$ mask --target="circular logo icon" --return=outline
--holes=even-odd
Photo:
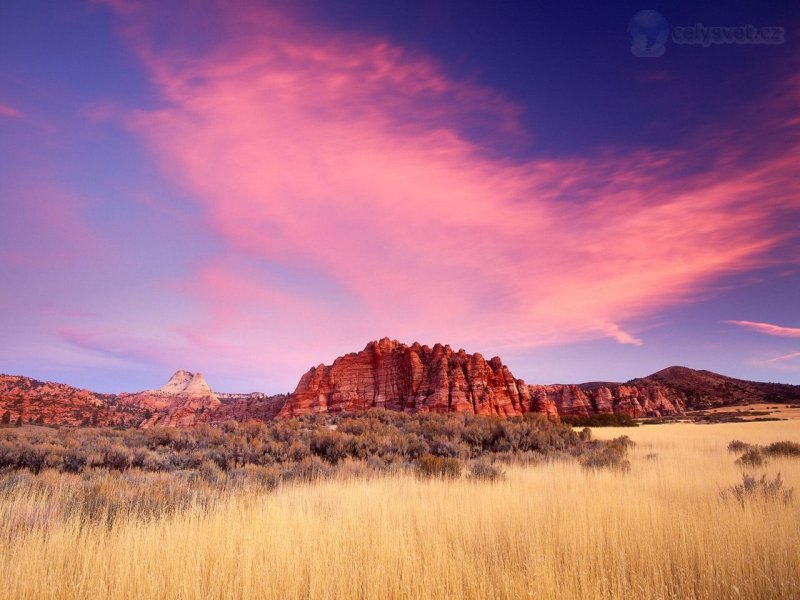
[[[666,19],[659,12],[651,10],[643,10],[636,13],[630,20],[627,33],[631,44],[631,52],[638,57],[659,57],[663,55],[666,49],[666,43],[669,37],[669,27]]]

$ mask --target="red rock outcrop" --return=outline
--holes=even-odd
[[[44,424],[67,425],[130,426],[140,423],[145,413],[143,409],[120,402],[116,396],[108,394],[101,394],[60,383],[45,382],[23,376],[0,375],[0,414],[11,424],[18,422]]]
[[[647,382],[635,385],[617,384],[592,386],[570,385],[530,385],[531,395],[543,402],[549,401],[555,404],[558,414],[562,416],[588,416],[594,414],[614,413],[625,414],[635,418],[647,416],[659,416],[683,414],[686,408],[686,399],[681,393],[664,386]]]
[[[410,346],[386,338],[368,344],[363,351],[337,358],[331,366],[320,365],[311,369],[301,379],[296,389],[279,413],[280,418],[312,413],[354,411],[375,408],[412,412],[435,413],[460,412],[484,415],[514,416],[529,412],[538,412],[555,415],[555,405],[546,397],[532,398],[529,386],[514,377],[497,356],[487,361],[479,354],[467,354],[464,350],[454,351],[448,346],[437,344],[432,348],[415,343]]]
[[[269,396],[262,393],[252,393],[250,394],[218,394],[221,404],[217,409],[207,415],[206,421],[210,423],[222,423],[229,420],[233,420],[242,422],[250,420],[267,421],[274,419],[287,401],[288,396],[284,394]]]

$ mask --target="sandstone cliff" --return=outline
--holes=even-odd
[[[635,385],[615,384],[586,387],[579,385],[564,385],[530,386],[532,396],[554,403],[559,415],[584,416],[595,414],[611,413],[626,414],[632,417],[659,416],[683,414],[687,408],[685,398],[681,393],[664,386],[648,382]]]
[[[431,348],[417,343],[410,346],[385,338],[376,342],[370,342],[362,351],[337,358],[332,365],[314,367],[302,377],[296,389],[279,413],[282,418],[311,413],[351,411],[378,408],[401,411],[430,413],[463,412],[484,415],[510,416],[533,412],[556,415],[555,406],[546,396],[534,398],[525,382],[514,378],[497,356],[488,361],[479,354],[467,354],[464,350],[454,351],[448,346],[437,344]]]

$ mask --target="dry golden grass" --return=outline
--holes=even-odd
[[[422,481],[406,475],[367,480],[353,479],[284,487],[270,494],[247,493],[229,498],[210,511],[195,509],[153,521],[122,519],[112,528],[57,517],[44,527],[13,527],[21,515],[43,510],[41,498],[13,497],[0,502],[0,594],[5,598],[283,598],[641,598],[800,598],[800,497],[792,504],[759,501],[742,506],[719,499],[719,489],[741,480],[741,470],[725,447],[732,438],[759,444],[787,439],[800,442],[800,429],[795,421],[707,425],[680,424],[594,431],[605,438],[625,434],[636,440],[630,473],[586,472],[573,463],[508,468],[504,482],[483,484],[465,479]],[[775,459],[763,471],[783,474],[787,486],[800,489],[800,459]]]
[[[770,417],[776,417],[782,419],[791,419],[796,420],[800,419],[800,403],[794,404],[785,404],[762,403],[758,404],[751,404],[746,406],[736,407],[722,407],[708,410],[705,412],[714,413],[729,413],[741,415],[744,418],[748,418],[753,419],[758,417],[756,416],[748,417],[748,411],[763,412],[768,412]]]

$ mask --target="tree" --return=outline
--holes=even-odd
[[[0,422],[4,425],[6,425],[10,424],[11,420],[11,414],[9,411],[5,411],[2,416],[2,418]]]
[[[15,427],[21,427],[23,423],[22,417],[20,416],[19,415],[15,422]]]

